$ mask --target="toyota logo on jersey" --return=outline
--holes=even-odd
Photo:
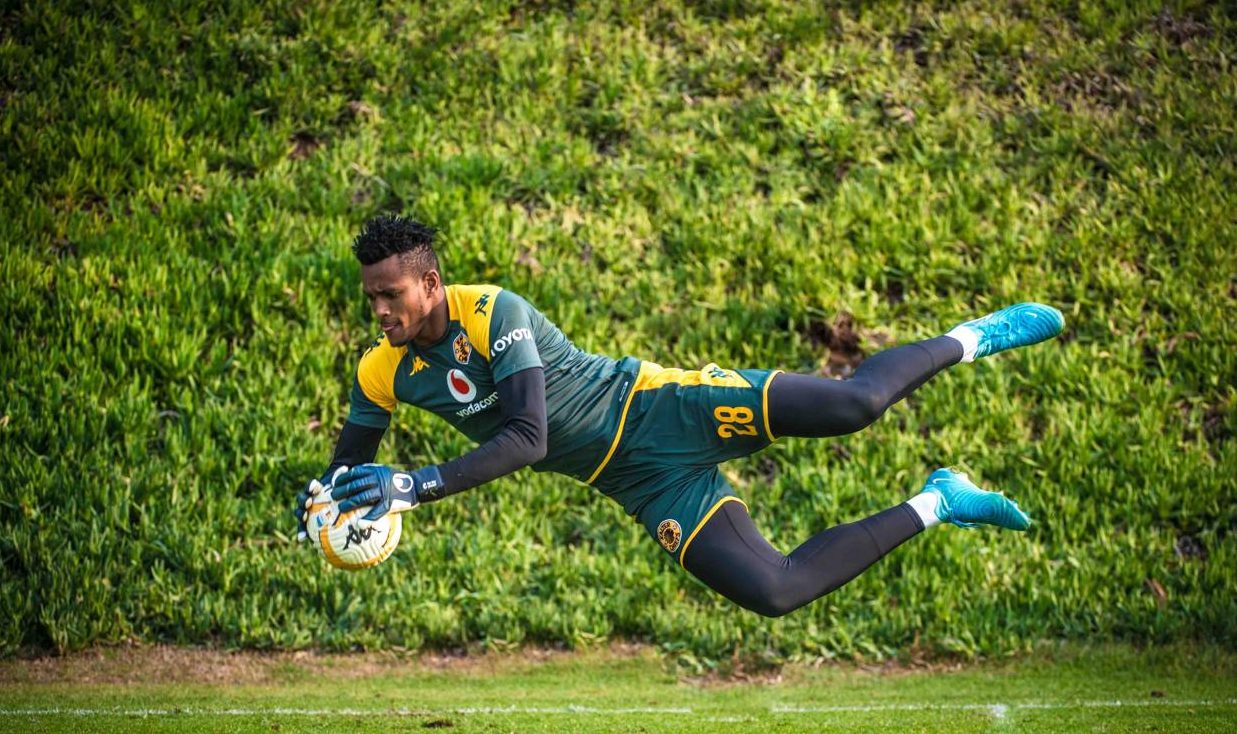
[[[457,401],[464,403],[471,401],[476,395],[477,391],[476,387],[472,381],[460,370],[456,369],[450,369],[447,374],[447,382],[450,393]]]

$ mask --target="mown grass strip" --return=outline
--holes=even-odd
[[[607,715],[646,714],[670,715],[698,713],[689,707],[623,707],[611,708],[587,706],[529,707],[512,705],[501,707],[469,707],[450,709],[361,709],[346,707],[329,709],[276,707],[243,709],[234,708],[112,709],[51,708],[43,709],[0,709],[0,716],[243,716],[284,715],[311,716],[329,715],[354,716],[428,716],[454,714],[464,715],[519,714]],[[1150,706],[1159,707],[1205,707],[1237,705],[1237,698],[1214,700],[1130,700],[998,703],[916,704],[882,704],[839,706],[795,706],[773,705],[768,712],[778,714],[797,714],[863,712],[1036,709],[1109,708]]]

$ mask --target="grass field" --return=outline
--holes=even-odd
[[[903,731],[934,732],[1229,731],[1237,711],[1237,659],[1232,654],[1178,647],[1139,650],[1118,646],[1039,649],[1033,661],[911,668],[874,665],[793,666],[736,679],[684,677],[649,648],[451,658],[381,656],[252,656],[185,650],[116,650],[54,661],[0,663],[0,726],[36,731],[414,731],[418,730],[555,732],[668,731]],[[326,668],[336,675],[329,683],[318,675]]]
[[[703,673],[738,658],[771,663],[921,654],[965,658],[1028,653],[1040,640],[1188,642],[1230,650],[1237,644],[1237,450],[1237,248],[1236,21],[1228,3],[1130,2],[797,3],[788,0],[642,3],[157,2],[5,2],[0,18],[0,375],[0,653],[63,651],[135,641],[266,649],[445,649],[645,641]],[[333,573],[292,539],[291,496],[329,460],[359,352],[375,335],[348,247],[363,220],[397,210],[441,226],[446,280],[496,283],[528,297],[584,349],[678,366],[776,367],[843,377],[866,353],[934,334],[1003,304],[1035,298],[1061,307],[1069,328],[1054,342],[949,371],[862,433],[834,441],[788,440],[725,470],[762,529],[785,551],[815,531],[902,502],[936,466],[957,465],[1020,500],[1038,522],[1027,535],[941,530],[908,545],[837,594],[776,622],[738,610],[683,574],[617,506],[575,481],[523,472],[407,516],[401,549],[372,573]],[[471,444],[428,416],[401,410],[378,458],[410,467],[453,459]]]

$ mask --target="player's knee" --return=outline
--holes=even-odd
[[[794,607],[769,600],[770,601],[763,601],[750,609],[763,617],[770,618],[779,618],[793,611]]]
[[[751,595],[744,601],[743,605],[764,617],[773,618],[781,617],[799,608],[803,603],[795,592],[795,587],[778,577],[764,579],[751,589]]]
[[[883,396],[867,390],[856,389],[851,393],[847,402],[847,411],[854,431],[862,429],[873,423],[881,417],[887,408],[887,400]]]

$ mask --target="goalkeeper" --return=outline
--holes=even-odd
[[[756,530],[745,505],[718,471],[717,464],[761,450],[779,437],[831,437],[859,431],[944,368],[1053,337],[1064,327],[1058,310],[1039,304],[1019,304],[958,326],[943,336],[882,351],[862,363],[851,379],[840,381],[763,369],[725,369],[711,363],[699,370],[672,369],[629,357],[617,360],[580,351],[534,307],[514,293],[492,285],[445,285],[433,247],[434,231],[408,218],[383,216],[368,222],[353,244],[365,292],[383,333],[361,357],[351,392],[351,408],[325,477],[344,465],[352,468],[335,479],[333,494],[343,511],[373,504],[366,520],[442,499],[526,467],[573,476],[618,502],[685,569],[731,601],[765,616],[781,616],[837,589],[911,537],[942,522],[967,527],[983,524],[1024,531],[1031,521],[1012,500],[974,486],[965,475],[939,468],[910,500],[863,519],[822,530],[784,556]],[[398,402],[434,412],[480,445],[446,464],[404,470],[371,463]],[[295,507],[303,534],[306,494],[303,490]]]

